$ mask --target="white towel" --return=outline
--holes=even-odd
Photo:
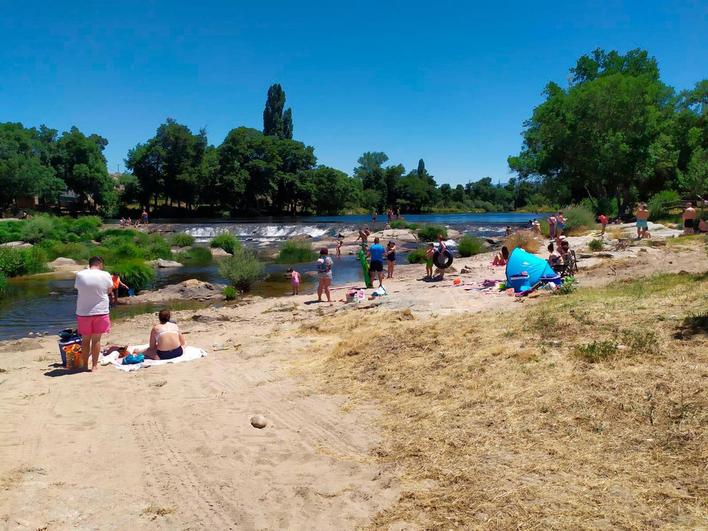
[[[103,365],[111,364],[118,369],[127,372],[139,370],[140,368],[161,365],[191,361],[208,356],[204,350],[197,347],[189,346],[185,346],[183,355],[169,360],[152,360],[146,358],[143,362],[136,364],[123,365],[122,360],[119,356],[118,350],[111,352],[101,358],[99,362]],[[144,351],[149,347],[147,345],[128,346],[129,353]]]

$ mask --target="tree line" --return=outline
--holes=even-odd
[[[286,94],[278,83],[269,88],[263,114],[263,130],[244,127],[233,128],[219,145],[210,144],[205,130],[194,132],[171,118],[157,128],[154,136],[130,149],[125,161],[128,173],[109,176],[103,151],[108,141],[97,134],[87,135],[75,128],[61,134],[47,127],[27,128],[17,123],[0,123],[0,209],[12,206],[20,197],[37,196],[41,208],[50,209],[68,190],[75,198],[76,208],[112,215],[130,205],[178,213],[241,215],[324,214],[395,209],[405,212],[446,211],[544,210],[581,201],[590,202],[594,208],[615,215],[624,213],[633,201],[669,191],[696,199],[708,192],[708,80],[700,81],[694,89],[678,93],[660,80],[658,63],[643,50],[633,50],[624,55],[598,50],[577,60],[566,89],[552,82],[545,87],[546,100],[534,109],[531,118],[524,123],[522,151],[508,159],[509,167],[518,175],[501,184],[487,177],[461,185],[438,184],[422,159],[409,171],[401,164],[392,164],[384,152],[365,152],[351,174],[318,163],[314,148],[294,139],[293,111],[286,107]]]

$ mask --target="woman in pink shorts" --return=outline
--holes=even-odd
[[[89,268],[78,272],[76,276],[75,287],[78,292],[76,309],[78,332],[82,337],[82,354],[85,365],[88,369],[88,359],[91,355],[92,361],[91,371],[97,370],[101,336],[110,332],[109,303],[109,295],[114,287],[111,276],[103,270],[104,263],[101,257],[94,256],[89,261]]]

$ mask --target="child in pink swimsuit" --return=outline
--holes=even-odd
[[[288,271],[290,276],[292,289],[292,295],[299,295],[300,278],[300,274],[296,271],[295,272],[291,267]]]

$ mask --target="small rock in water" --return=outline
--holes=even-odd
[[[34,332],[29,332],[28,335],[28,337],[34,337]]]
[[[252,417],[251,416],[250,422],[253,427],[260,429],[265,428],[267,425],[267,419],[262,415],[256,415]]]

